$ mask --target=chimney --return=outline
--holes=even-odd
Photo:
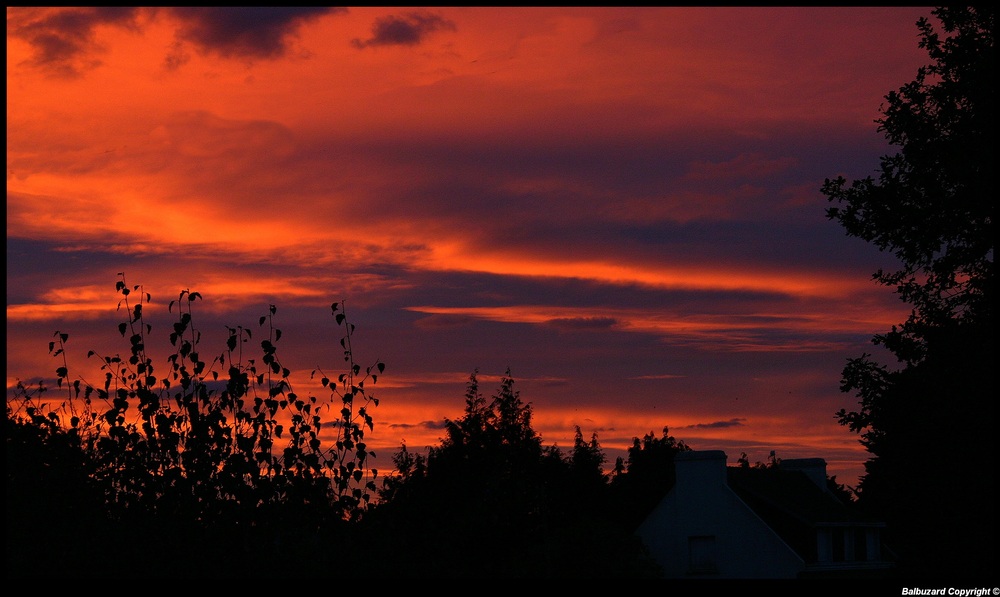
[[[687,487],[703,487],[715,485],[726,485],[727,481],[726,470],[727,456],[725,452],[720,450],[708,450],[704,451],[686,451],[677,453],[674,458],[676,478],[676,487],[682,491]]]
[[[824,459],[820,458],[799,458],[795,459],[782,459],[780,462],[780,469],[792,471],[797,470],[802,472],[819,487],[825,491],[828,489],[827,484],[826,463]]]

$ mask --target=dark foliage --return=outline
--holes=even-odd
[[[125,319],[117,329],[130,348],[127,356],[87,354],[99,361],[105,382],[98,386],[72,375],[65,348],[70,335],[56,331],[48,351],[60,361],[55,381],[67,394],[58,406],[49,407],[44,381],[32,389],[18,381],[16,394],[7,400],[7,571],[11,577],[214,577],[287,575],[286,565],[303,566],[307,558],[332,549],[351,521],[361,516],[374,494],[376,470],[369,468],[364,433],[373,426],[367,407],[378,402],[364,387],[375,382],[385,365],[377,363],[362,373],[351,352],[353,325],[346,322],[342,304],[333,304],[333,315],[346,332],[341,341],[346,369],[333,384],[323,375],[322,386],[331,392],[327,399],[296,395],[287,369],[282,367],[275,348],[282,332],[273,326],[275,306],[258,321],[266,336],[259,343],[263,356],[259,362],[244,355],[253,332],[245,327],[231,328],[225,351],[209,363],[202,359],[191,306],[201,295],[184,290],[169,306],[177,309],[165,375],[160,378],[147,346],[153,332],[142,311],[151,298],[140,286],[128,287],[122,273],[116,287]],[[324,416],[332,410],[336,444],[326,449],[320,436]]]
[[[555,447],[544,448],[531,426],[531,406],[522,402],[508,371],[490,402],[480,394],[476,372],[470,376],[464,417],[447,423],[447,437],[425,457],[411,454],[404,445],[396,455],[397,477],[387,480],[382,502],[362,521],[371,532],[363,533],[365,537],[392,541],[376,547],[379,559],[401,576],[418,578],[653,578],[659,569],[649,561],[640,542],[615,516],[616,509],[602,465],[605,460],[595,435],[586,443],[578,427],[573,450],[568,456]]]
[[[827,213],[851,234],[893,253],[901,261],[898,271],[874,273],[874,280],[893,289],[913,310],[906,321],[873,339],[898,359],[899,369],[890,369],[866,354],[849,361],[843,372],[842,390],[856,393],[859,409],[837,413],[840,422],[858,434],[871,455],[858,491],[860,505],[889,522],[888,536],[899,553],[902,573],[917,578],[990,579],[996,567],[995,455],[994,242],[995,181],[994,132],[995,105],[994,10],[991,6],[937,8],[934,12],[944,36],[926,18],[919,21],[920,47],[927,51],[932,63],[918,70],[915,80],[888,94],[877,126],[900,153],[882,158],[878,179],[871,177],[847,185],[844,177],[826,181],[821,191],[835,204]]]
[[[686,444],[669,435],[668,428],[664,426],[661,437],[656,437],[651,431],[641,439],[633,437],[633,445],[629,448],[626,462],[619,458],[616,464],[611,481],[611,488],[616,507],[615,518],[624,527],[634,531],[638,526],[671,489],[675,482],[674,457],[678,452],[691,450]]]

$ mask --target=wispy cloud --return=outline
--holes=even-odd
[[[601,331],[612,329],[617,331],[656,335],[673,344],[723,351],[826,351],[842,343],[844,334],[862,334],[874,324],[869,320],[851,321],[843,317],[835,323],[827,313],[784,315],[754,312],[713,315],[689,312],[669,306],[627,309],[605,306],[598,309],[607,315],[593,316],[595,309],[552,305],[513,305],[490,307],[442,307],[425,305],[406,307],[411,311],[430,314],[432,318],[445,317],[455,326],[472,318],[501,322],[534,324],[575,331]]]
[[[734,418],[724,421],[717,421],[709,423],[700,423],[685,425],[677,429],[722,429],[743,426],[748,419],[742,418]]]

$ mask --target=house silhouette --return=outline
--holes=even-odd
[[[786,459],[770,467],[728,467],[725,451],[683,451],[675,456],[676,483],[635,531],[668,578],[714,578],[723,579],[837,577],[885,577],[892,565],[882,544],[881,532],[885,524],[856,514],[827,487],[826,462],[821,458]]]

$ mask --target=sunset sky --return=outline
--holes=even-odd
[[[739,456],[823,457],[840,482],[855,485],[867,453],[833,413],[857,402],[838,388],[846,359],[874,350],[870,337],[905,319],[907,307],[870,275],[895,262],[825,218],[824,178],[869,176],[890,148],[874,125],[884,96],[912,79],[928,56],[917,45],[920,7],[756,8],[7,8],[7,384],[52,377],[57,364],[46,351],[56,329],[69,334],[70,369],[87,371],[87,350],[128,352],[117,331],[118,271],[150,293],[154,360],[165,368],[172,301],[186,288],[204,296],[193,312],[207,354],[222,353],[227,325],[253,328],[272,303],[283,335],[277,350],[302,395],[311,390],[313,368],[337,372],[343,363],[331,302],[345,301],[361,364],[387,363],[374,392],[380,401],[369,437],[383,469],[403,440],[412,451],[439,443],[444,419],[461,417],[467,378],[475,370],[488,397],[508,366],[544,444],[571,448],[576,425],[588,439],[594,431],[611,464],[636,437],[664,428],[695,449],[725,449],[732,465]]]

